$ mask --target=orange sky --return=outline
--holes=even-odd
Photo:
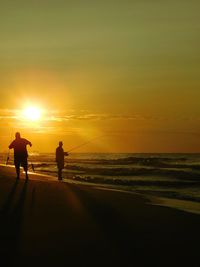
[[[89,144],[76,152],[200,152],[200,108],[199,104],[200,94],[200,57],[199,50],[200,38],[198,33],[200,21],[198,12],[200,5],[197,1],[170,1],[166,2],[148,1],[92,1],[87,0],[83,2],[54,0],[37,2],[20,0],[17,4],[13,2],[12,10],[7,2],[3,3],[0,12],[0,30],[1,34],[0,53],[0,152],[5,151],[15,131],[20,131],[22,135],[33,143],[32,151],[47,152],[54,152],[58,142],[62,139],[66,150],[96,137],[102,136]],[[39,121],[29,122],[23,118],[19,117],[19,113],[27,106],[37,106],[44,110]]]

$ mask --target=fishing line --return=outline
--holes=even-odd
[[[93,138],[88,141],[81,144],[72,148],[66,152],[68,153],[75,150],[88,144],[92,142],[92,141],[100,138],[104,136],[99,136],[94,138]]]

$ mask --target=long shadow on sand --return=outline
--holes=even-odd
[[[149,266],[153,264],[156,266],[197,266],[198,245],[196,245],[200,237],[199,225],[200,221],[199,216],[177,211],[172,209],[143,204],[143,202],[134,204],[134,198],[129,197],[125,203],[119,196],[112,194],[111,200],[119,203],[118,210],[111,206],[109,201],[104,201],[103,194],[99,201],[94,192],[75,187],[70,185],[66,185],[69,189],[73,191],[79,199],[105,237],[105,242],[97,239],[97,245],[93,247],[85,247],[85,253],[90,250],[90,255],[93,255],[94,259],[100,254],[104,256],[101,260],[104,262],[110,258],[111,261],[115,262],[115,266]],[[85,231],[90,232],[89,226]],[[108,200],[109,196],[107,194],[106,198]],[[108,241],[109,246],[105,246]]]
[[[18,253],[20,236],[20,232],[23,220],[23,214],[27,188],[28,183],[25,181],[20,192],[20,181],[16,180],[0,212],[0,238],[1,250],[0,254],[1,258],[1,262],[4,262],[5,266],[14,266]]]
[[[83,189],[67,184],[68,190],[72,190],[78,199],[79,199],[90,218],[92,222],[96,227],[98,234],[102,236],[97,238],[95,243],[85,243],[84,247],[80,248],[80,250],[85,251],[83,254],[87,255],[90,250],[90,258],[98,258],[98,265],[102,260],[102,265],[105,264],[105,258],[106,260],[106,264],[114,264],[114,266],[128,266],[133,255],[132,245],[134,241],[133,242],[132,235],[132,230],[127,222],[121,216],[118,211],[111,206],[108,201],[104,202],[103,198],[99,201],[91,194]],[[83,230],[91,234],[91,229],[89,225]],[[133,252],[136,253],[136,248]],[[103,257],[99,257],[101,254]]]

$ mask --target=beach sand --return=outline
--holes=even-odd
[[[1,247],[0,258],[0,266],[191,266],[200,266],[199,261],[200,215],[189,213],[166,207],[152,205],[146,197],[112,190],[106,190],[95,187],[70,184],[58,181],[54,177],[31,174],[28,181],[24,180],[24,173],[20,180],[16,180],[14,168],[0,166],[0,243]]]

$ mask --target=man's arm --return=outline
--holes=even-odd
[[[29,140],[28,143],[31,148],[32,146],[32,144]]]
[[[26,139],[24,139],[26,143],[27,146],[28,144],[31,148],[32,144],[32,143]]]
[[[10,149],[14,148],[14,140],[9,146],[8,148]]]

